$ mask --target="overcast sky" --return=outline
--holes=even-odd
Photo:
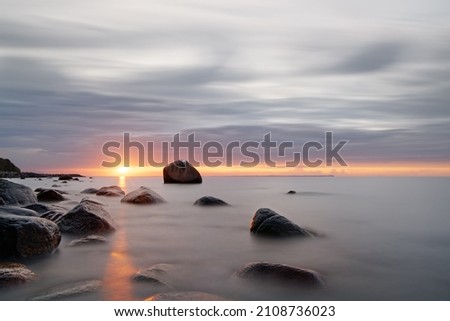
[[[144,0],[48,1],[0,0],[0,157],[9,158],[24,170],[42,170],[60,168],[98,167],[102,158],[100,145],[126,131],[144,140],[155,136],[194,131],[205,140],[260,139],[270,130],[275,139],[292,141],[301,144],[310,139],[323,140],[325,131],[334,131],[336,139],[350,140],[343,153],[350,162],[448,162],[450,155],[450,6],[449,0],[369,1],[346,0],[208,1],[148,1]]]

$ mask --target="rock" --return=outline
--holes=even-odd
[[[163,263],[161,264],[156,264],[146,269],[140,270],[131,277],[132,280],[137,281],[143,281],[151,283],[167,285],[167,280],[171,273],[176,270],[175,266],[168,264]]]
[[[229,204],[220,199],[216,198],[212,196],[203,196],[195,201],[194,204],[194,205],[199,206],[224,206],[229,205]]]
[[[32,210],[38,213],[39,216],[43,218],[47,219],[56,223],[59,221],[57,220],[69,210],[65,208],[60,206],[54,205],[44,204],[38,203],[36,204],[31,204],[24,207],[24,208]]]
[[[165,201],[160,195],[146,187],[142,186],[140,188],[129,193],[124,196],[121,200],[121,202],[127,203],[140,204],[152,204],[165,202]]]
[[[272,283],[286,286],[304,288],[321,288],[324,284],[322,276],[316,271],[280,264],[276,264],[264,262],[259,262],[257,263],[250,263],[243,266],[234,273],[234,276],[240,279],[251,281],[257,284],[266,283]]]
[[[22,171],[8,159],[6,159],[0,158],[0,172],[12,172],[19,173]]]
[[[191,184],[195,184],[202,183],[202,178],[199,172],[187,161],[177,160],[164,167],[163,171],[163,175],[164,183],[174,183]]]
[[[75,178],[77,177],[73,178],[74,181],[80,181],[79,178]]]
[[[61,240],[60,230],[56,224],[46,219],[37,217],[27,217],[9,214],[11,215],[0,215],[0,257],[31,257],[51,253],[57,248]]]
[[[89,201],[82,201],[58,220],[58,225],[61,231],[74,234],[101,234],[115,231],[115,225],[114,221],[107,211],[99,205]]]
[[[61,187],[61,185],[54,184],[50,187],[56,188],[57,187]]]
[[[35,273],[28,269],[25,265],[17,263],[0,263],[0,288],[3,287],[16,285],[21,284],[28,283],[36,279],[37,277]]]
[[[286,193],[288,194],[296,194],[296,192],[297,191],[291,190]]]
[[[160,293],[153,295],[144,301],[224,301],[224,298],[217,295],[204,292],[168,292],[166,293]]]
[[[52,189],[47,189],[42,191],[37,194],[37,198],[39,202],[57,202],[65,200],[65,197],[60,193],[56,190]]]
[[[57,189],[50,189],[39,187],[41,188],[36,188],[34,191],[34,192],[39,193],[50,190],[53,190],[59,193],[60,194],[68,194],[67,192]]]
[[[21,216],[39,217],[38,213],[30,209],[14,206],[0,206],[0,215],[11,214]]]
[[[309,237],[314,235],[314,233],[305,229],[300,227],[283,216],[282,216],[270,209],[266,208],[260,208],[254,215],[250,227],[250,231],[255,234],[260,236],[275,237]]]
[[[37,199],[33,192],[29,187],[19,184],[14,183],[4,179],[0,179],[0,197],[2,198],[5,205],[26,205],[28,204],[37,203]]]
[[[6,204],[2,197],[0,197],[0,205],[6,205]]]
[[[125,193],[120,187],[116,186],[106,186],[108,187],[104,187],[100,188],[96,194],[96,195],[107,196],[121,196],[125,195]]]
[[[108,240],[104,237],[96,235],[92,235],[79,239],[71,241],[67,246],[69,247],[73,247],[83,245],[93,244],[106,243],[107,241]]]
[[[85,197],[80,201],[83,202],[90,202],[94,204],[96,204],[102,206],[107,206],[107,205],[95,199],[89,198],[90,197]]]
[[[74,179],[73,178],[73,177],[69,175],[62,175],[60,176],[59,176],[58,180],[62,181],[66,181]]]
[[[71,298],[85,294],[93,293],[100,291],[103,285],[102,281],[98,280],[90,280],[88,281],[83,281],[70,284],[66,284],[62,286],[51,288],[42,293],[30,298],[29,300],[34,301],[50,301],[61,300]]]
[[[80,192],[83,194],[96,194],[99,190],[95,188],[89,188],[85,189],[82,191]]]

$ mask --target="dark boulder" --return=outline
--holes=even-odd
[[[86,235],[91,234],[101,234],[115,231],[115,225],[114,221],[108,212],[101,206],[89,201],[83,201],[61,217],[59,219],[57,223],[61,231],[74,234],[82,234]]]
[[[194,205],[199,206],[224,206],[229,205],[229,204],[222,200],[214,197],[212,196],[203,196],[195,201],[194,204]]]
[[[24,207],[24,208],[32,210],[38,213],[39,216],[57,223],[58,219],[68,211],[69,210],[65,208],[60,206],[47,204],[37,203],[35,204],[31,204]]]
[[[254,215],[250,225],[250,231],[256,235],[260,236],[275,237],[309,237],[314,235],[314,233],[303,228],[294,223],[270,209],[266,208],[260,208]]]
[[[14,206],[0,206],[0,215],[6,215],[11,214],[21,216],[39,217],[38,213],[30,209]]]
[[[85,189],[82,191],[80,192],[83,194],[96,194],[99,190],[95,188],[89,188]]]
[[[61,235],[58,226],[54,223],[46,219],[37,217],[27,217],[15,215],[0,215],[0,257],[31,257],[51,253],[57,248],[61,240]]]
[[[202,178],[200,174],[197,169],[192,166],[188,161],[181,160],[177,160],[164,167],[163,172],[163,177],[164,183],[169,183],[192,184],[197,184],[202,183]]]
[[[10,286],[27,283],[31,282],[37,278],[36,274],[29,270],[25,265],[17,263],[0,263],[0,288]]]
[[[67,246],[69,247],[73,247],[83,245],[98,244],[107,242],[107,239],[104,237],[96,235],[92,235],[79,239],[71,241]]]
[[[307,288],[321,288],[324,284],[322,276],[316,271],[305,269],[287,265],[262,262],[258,262],[256,263],[249,263],[238,269],[234,274],[234,276],[240,279],[250,281],[257,285],[266,284],[275,284],[292,287]]]
[[[14,183],[4,179],[0,179],[0,197],[5,205],[25,205],[34,203],[38,203],[36,197],[31,188],[23,185]]]
[[[148,204],[161,203],[166,201],[160,196],[160,195],[146,187],[142,187],[127,194],[121,199],[121,202],[127,203],[140,204]]]
[[[153,295],[144,301],[224,301],[224,298],[217,295],[203,292],[168,292],[166,293],[160,293]]]
[[[37,194],[37,198],[39,202],[57,202],[62,201],[66,199],[59,191],[52,189],[46,189],[41,191]]]
[[[121,196],[125,195],[125,193],[120,187],[116,186],[108,186],[100,188],[97,192],[96,195],[103,196],[113,196],[113,197],[117,196]]]

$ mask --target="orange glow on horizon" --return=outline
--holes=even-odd
[[[250,168],[237,166],[229,167],[211,167],[201,166],[197,167],[203,176],[257,176],[278,175],[283,176],[306,175],[324,175],[347,176],[450,176],[450,164],[446,163],[391,163],[387,164],[375,163],[353,163],[346,167],[319,167],[315,168],[299,167],[273,167],[259,166]],[[61,169],[53,172],[66,173],[79,173],[86,176],[125,176],[129,177],[134,176],[151,176],[162,177],[162,167],[117,167],[115,168],[79,168]]]

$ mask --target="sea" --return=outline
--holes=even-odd
[[[115,220],[117,231],[106,236],[107,243],[68,247],[68,243],[79,237],[64,234],[56,252],[42,257],[12,261],[23,263],[38,275],[38,279],[28,284],[0,289],[0,300],[30,300],[80,282],[96,280],[102,285],[97,291],[87,291],[74,296],[60,296],[66,300],[144,300],[161,290],[150,283],[133,281],[131,277],[138,271],[160,264],[169,264],[174,270],[169,282],[173,290],[206,292],[221,296],[229,300],[380,300],[450,300],[450,178],[428,177],[204,177],[203,184],[191,185],[164,184],[161,177],[84,177],[79,180],[62,183],[51,178],[10,179],[33,188],[49,188],[55,184],[68,193],[67,200],[56,204],[71,209],[84,197],[98,200]],[[264,262],[284,264],[316,271],[322,275],[325,283],[322,289],[304,290],[285,285],[277,287],[262,280],[257,284],[242,284],[232,274],[242,266],[251,262]],[[286,240],[262,239],[250,234],[249,225],[255,212],[263,207],[272,209],[299,225],[319,232],[317,237]],[[81,194],[82,189],[118,185],[127,193],[144,185],[161,195],[167,203],[151,205],[137,205],[120,203],[120,198]],[[192,204],[206,194],[225,200],[231,206],[217,207],[199,207]],[[291,189],[297,194],[287,194]]]

